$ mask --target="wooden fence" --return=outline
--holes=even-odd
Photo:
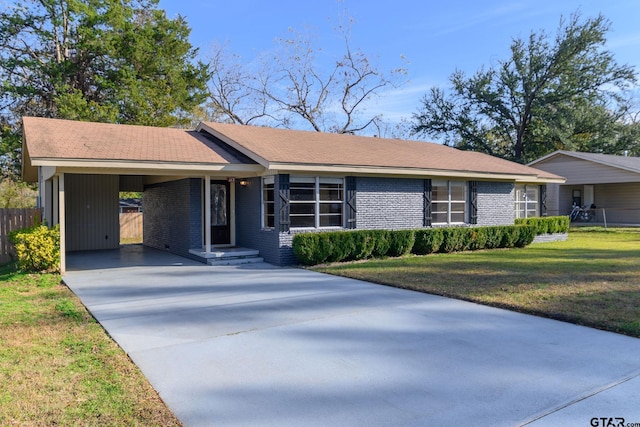
[[[133,212],[131,213],[120,213],[120,237],[121,243],[141,243],[143,234],[143,212]]]
[[[41,221],[41,209],[12,209],[0,208],[0,265],[10,261],[11,261],[11,255],[13,252],[13,245],[9,242],[9,232],[19,229],[29,227]]]

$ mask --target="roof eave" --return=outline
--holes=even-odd
[[[145,161],[80,159],[39,158],[35,158],[30,160],[33,166],[52,166],[62,171],[72,169],[84,170],[88,173],[93,170],[99,171],[108,170],[128,171],[132,173],[135,171],[145,174],[166,173],[170,172],[175,173],[185,174],[200,172],[239,174],[258,174],[265,170],[262,166],[254,164],[239,164],[227,163],[223,164],[201,163]]]
[[[271,172],[325,173],[368,175],[422,176],[447,177],[454,177],[484,180],[503,180],[534,183],[538,182],[543,183],[564,183],[565,179],[561,177],[542,177],[538,175],[530,174],[518,174],[456,170],[393,167],[352,165],[303,164],[299,163],[269,162],[265,167]]]

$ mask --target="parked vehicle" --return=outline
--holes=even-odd
[[[595,216],[595,209],[596,207],[593,203],[588,209],[585,204],[585,206],[580,206],[574,203],[571,211],[569,215],[571,223],[575,221],[582,222],[590,222],[594,220]]]

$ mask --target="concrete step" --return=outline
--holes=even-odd
[[[237,265],[257,263],[261,263],[264,261],[263,258],[255,256],[256,257],[231,258],[211,258],[207,259],[207,264],[213,266],[222,266]]]
[[[263,262],[263,258],[259,257],[259,250],[239,247],[225,247],[223,248],[217,247],[208,252],[198,249],[191,249],[190,253],[200,258],[202,262],[212,265],[222,266],[225,265],[236,265]]]

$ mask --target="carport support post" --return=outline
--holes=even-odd
[[[205,227],[204,231],[205,235],[205,253],[208,254],[211,252],[211,183],[210,176],[205,176],[205,192]]]
[[[66,233],[65,202],[65,186],[64,173],[60,173],[58,180],[58,211],[60,239],[60,273],[64,275],[66,268],[66,243],[65,239]]]

